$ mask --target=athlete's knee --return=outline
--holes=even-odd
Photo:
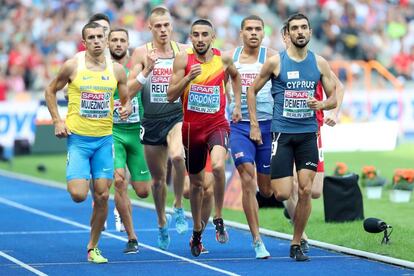
[[[171,161],[174,166],[179,165],[185,165],[184,156],[181,154],[178,154],[171,156]]]
[[[133,183],[133,185],[136,195],[140,198],[147,198],[149,195],[149,191],[150,183],[148,182],[141,182],[137,183]]]
[[[115,178],[115,188],[118,193],[120,193],[124,192],[127,188],[125,184],[126,184],[124,178],[121,177],[116,175]]]
[[[73,201],[79,203],[85,201],[87,197],[87,194],[82,193],[78,191],[70,191],[70,194]]]
[[[311,186],[312,185],[305,185],[301,187],[299,187],[298,191],[298,195],[299,199],[304,199],[311,198],[312,191]]]
[[[260,187],[259,185],[259,191],[260,195],[266,198],[271,198],[269,197],[273,196],[273,192],[271,188],[269,187]]]
[[[224,173],[225,169],[224,161],[221,160],[213,163],[212,164],[212,171],[215,176]]]
[[[154,188],[156,189],[164,186],[165,184],[166,186],[166,176],[161,176],[162,175],[158,176],[154,176],[153,178],[152,185],[153,190]]]
[[[291,194],[285,191],[276,191],[274,194],[275,198],[279,201],[281,202],[289,199],[290,195]]]
[[[106,190],[106,191],[99,192],[97,191],[94,192],[94,198],[95,204],[103,204],[107,202],[109,198],[109,191]]]
[[[312,199],[317,199],[321,197],[322,193],[322,192],[318,190],[319,191],[313,190],[312,191],[311,195]]]

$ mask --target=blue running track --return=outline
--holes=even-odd
[[[264,241],[272,257],[266,260],[256,260],[251,245],[251,237],[249,232],[233,228],[228,228],[230,239],[228,244],[222,245],[215,242],[213,226],[209,226],[203,236],[204,245],[211,252],[196,258],[191,255],[188,243],[191,235],[190,231],[184,235],[178,235],[174,229],[170,228],[171,244],[168,251],[162,251],[157,248],[157,223],[155,210],[133,206],[134,221],[140,245],[140,253],[125,255],[122,251],[127,240],[125,233],[115,232],[112,212],[114,204],[111,199],[108,220],[108,231],[103,232],[99,246],[104,256],[109,259],[109,263],[101,265],[87,263],[86,250],[89,234],[89,222],[91,211],[91,199],[79,204],[72,202],[66,190],[8,176],[0,176],[0,275],[174,275],[293,275],[414,275],[414,270],[311,247],[311,262],[301,263],[295,262],[288,257],[289,241],[263,236]]]

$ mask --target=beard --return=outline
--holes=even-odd
[[[111,51],[110,50],[111,57],[116,60],[121,60],[127,53],[127,51],[124,51],[119,54],[115,52]]]
[[[209,49],[210,49],[210,45],[208,45],[205,49],[201,50],[198,50],[193,44],[193,47],[197,54],[202,56],[202,55],[206,54]]]
[[[297,48],[301,49],[305,47],[306,47],[310,40],[305,38],[305,42],[303,43],[298,43],[296,39],[296,41],[293,41],[291,38],[291,43]]]

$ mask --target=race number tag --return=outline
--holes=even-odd
[[[220,110],[220,86],[211,86],[195,84],[191,84],[188,97],[188,102],[187,109],[196,112],[203,113],[207,113],[214,114]]]
[[[131,100],[132,110],[132,111],[130,115],[127,119],[128,120],[122,120],[119,113],[119,108],[121,107],[121,103],[119,99],[114,100],[114,109],[113,120],[114,124],[125,123],[137,123],[140,121],[139,112],[138,99],[139,98],[135,97]]]
[[[167,99],[167,92],[169,83],[172,73],[172,63],[167,66],[157,66],[153,69],[151,78],[150,79],[150,103],[169,103]],[[173,103],[178,103],[180,99],[178,99]]]
[[[308,97],[313,97],[314,91],[303,91],[285,90],[284,95],[283,113],[283,117],[295,119],[309,118],[314,116],[314,111],[308,107],[307,102]]]
[[[246,105],[247,103],[247,92],[248,88],[252,85],[254,80],[258,74],[256,73],[241,73],[241,83],[242,87],[241,94],[241,103],[242,105]]]
[[[80,115],[87,118],[94,119],[104,118],[109,116],[110,112],[110,103],[112,95],[110,92],[99,93],[81,92]]]

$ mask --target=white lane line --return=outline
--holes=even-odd
[[[17,259],[1,251],[0,252],[0,256],[5,257],[3,258],[7,259],[12,262],[24,268],[37,275],[42,276],[46,276],[48,275],[30,266],[25,263],[24,263]]]
[[[86,230],[90,230],[90,227],[86,225],[54,215],[34,208],[29,207],[13,201],[0,197],[0,203],[19,209],[41,216],[57,221],[71,225]],[[225,270],[218,268],[196,261],[162,250],[142,243],[138,244],[143,247],[174,258],[179,259],[192,264],[211,270],[228,275],[234,276],[238,276],[238,274]],[[126,242],[128,241],[127,239],[104,231],[101,235],[103,235]]]
[[[110,264],[146,264],[169,263],[183,263],[183,261],[175,259],[171,259],[169,260],[133,260],[111,261]],[[236,262],[257,261],[257,259],[253,257],[246,257],[244,258],[221,258],[215,259],[202,258],[198,259],[199,261],[214,262],[225,262],[229,261]],[[90,265],[90,263],[85,261],[86,262],[59,262],[37,263],[30,263],[30,265],[37,266],[44,266],[77,265],[75,266],[82,265]],[[311,259],[357,259],[357,257],[351,256],[334,256],[330,255],[326,256],[314,256],[312,255]],[[286,256],[274,257],[273,256],[269,259],[276,260],[290,259],[290,257]],[[7,264],[5,265],[0,265],[0,267],[11,266]]]

